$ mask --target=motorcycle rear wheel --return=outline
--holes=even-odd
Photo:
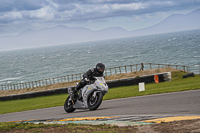
[[[68,113],[74,112],[76,109],[73,108],[73,104],[72,101],[69,100],[70,96],[68,96],[64,104],[64,110]]]
[[[88,105],[88,109],[92,111],[97,109],[100,105],[102,102],[103,98],[103,94],[101,93],[97,93],[95,98],[94,96],[93,98],[93,93],[91,93],[88,99],[87,103]]]

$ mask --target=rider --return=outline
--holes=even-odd
[[[78,84],[73,91],[72,97],[74,100],[77,95],[77,91],[84,87],[86,85],[87,81],[91,80],[93,77],[103,76],[104,71],[105,69],[105,65],[102,63],[98,63],[96,66],[96,68],[89,69],[83,76],[83,78]]]

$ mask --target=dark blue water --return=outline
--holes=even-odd
[[[159,63],[177,65],[191,65],[200,64],[200,30],[194,30],[192,31],[188,31],[172,33],[153,35],[143,36],[128,38],[108,40],[93,42],[75,44],[65,45],[50,47],[31,49],[11,51],[0,52],[0,84],[9,84],[26,82],[38,80],[63,76],[71,74],[81,73],[86,71],[90,68],[95,67],[96,63],[101,62],[105,63],[106,67],[113,67],[118,66],[135,64],[142,63]]]

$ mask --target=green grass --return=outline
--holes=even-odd
[[[192,77],[181,79],[183,78],[179,76],[182,74],[178,74],[174,73],[175,76],[171,77],[173,78],[172,81],[159,83],[158,84],[154,83],[148,84],[145,85],[145,91],[139,92],[139,88],[138,85],[130,86],[119,87],[115,88],[111,88],[108,93],[109,94],[104,96],[104,100],[120,98],[131,97],[138,96],[155,94],[173,92],[180,91],[191,90],[200,89],[200,76],[198,75],[194,76],[196,77]]]
[[[27,99],[17,100],[5,101],[1,101],[0,104],[0,114],[15,112],[17,112],[21,111],[37,109],[44,108],[52,107],[64,105],[65,99],[67,98],[68,94],[62,94],[60,95],[56,95],[40,97]]]
[[[23,123],[12,123],[8,122],[10,123],[6,122],[1,122],[0,125],[0,131],[8,130],[15,129],[25,129],[26,130],[34,128],[42,128],[50,126],[49,125],[43,124],[39,124],[35,125],[37,124]],[[55,124],[50,125],[53,127],[54,126],[59,126]]]
[[[53,132],[58,132],[77,133],[114,133],[119,132],[121,133],[134,132],[132,131],[136,132],[137,130],[134,126],[130,127],[121,127],[109,125],[102,124],[100,125],[94,125],[76,124],[71,124],[73,123],[65,124],[41,124],[23,123],[9,123],[1,122],[0,125],[0,132],[25,132],[34,133]]]
[[[145,85],[145,91],[141,92],[137,91],[139,90],[138,85],[121,87],[113,88],[109,89],[108,93],[104,96],[104,100],[120,98],[130,97],[146,95],[162,93],[180,91],[189,90],[200,89],[200,75],[196,75],[195,77],[191,77],[183,79],[182,78],[183,73],[177,73],[177,72],[172,74],[172,81],[159,83],[158,84],[154,83],[148,84]],[[68,95],[66,94],[62,94],[60,95],[56,95],[40,97],[27,99],[18,100],[4,101],[0,101],[0,114],[30,110],[44,108],[59,106],[63,106],[66,99]]]

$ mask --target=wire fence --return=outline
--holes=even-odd
[[[200,74],[200,65],[190,65],[189,68],[189,72],[192,72],[196,74]]]
[[[142,64],[137,64],[131,65],[121,66],[110,68],[106,68],[105,71],[105,76],[108,76],[117,74],[134,72],[147,70],[152,69],[160,68],[171,67],[178,70],[182,70],[186,72],[189,72],[195,70],[200,73],[200,65],[196,66],[192,66],[176,65],[163,64],[147,63],[140,63]],[[22,83],[12,84],[0,85],[0,90],[13,90],[18,89],[33,88],[50,85],[59,83],[63,83],[73,81],[81,80],[84,73],[78,73],[80,74],[75,74],[69,75],[53,78],[46,79],[35,81],[28,82]]]

